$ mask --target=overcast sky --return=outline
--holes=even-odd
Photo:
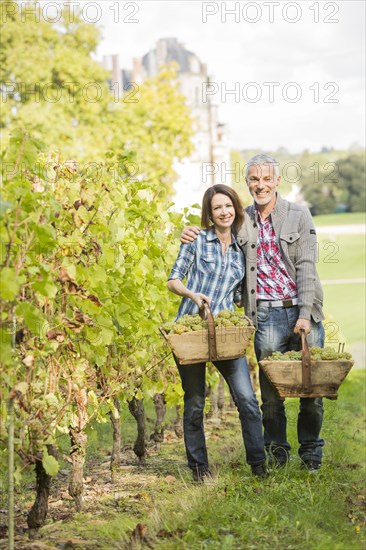
[[[365,55],[365,4],[363,0],[355,1],[319,2],[301,0],[297,2],[268,2],[202,2],[195,0],[161,1],[147,0],[132,2],[101,1],[103,40],[98,50],[98,55],[119,53],[122,68],[131,68],[132,58],[143,56],[159,38],[175,37],[207,64],[209,73],[217,84],[217,92],[214,97],[219,107],[219,119],[228,124],[231,147],[273,149],[284,146],[291,152],[298,152],[306,148],[314,152],[322,147],[348,148],[354,141],[365,147]],[[224,93],[226,89],[239,89],[239,98]],[[273,100],[270,102],[270,86],[263,83],[280,83],[273,87]],[[236,7],[238,15],[225,15],[225,11]],[[301,99],[291,103],[297,96]]]

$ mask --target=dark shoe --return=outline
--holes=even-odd
[[[259,463],[261,464],[251,465],[251,469],[253,476],[254,476],[260,479],[264,479],[264,478],[268,477],[268,472],[267,468],[266,463]]]
[[[270,457],[268,460],[268,465],[269,469],[277,470],[281,468],[283,468],[288,464],[289,460],[284,458],[278,459],[274,457]]]
[[[274,448],[270,447],[266,449],[268,466],[272,469],[278,469],[286,466],[290,459],[290,454],[288,450],[281,447]]]
[[[316,461],[310,460],[303,460],[301,464],[301,468],[305,469],[310,473],[316,473],[320,470],[321,466],[321,463]]]
[[[198,469],[192,470],[193,480],[196,483],[201,484],[206,483],[212,481],[212,475],[209,469],[208,468],[200,469],[196,468]]]

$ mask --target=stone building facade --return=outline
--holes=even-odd
[[[217,106],[206,92],[210,80],[207,71],[207,66],[199,60],[196,54],[188,50],[175,38],[165,38],[157,41],[156,45],[141,58],[133,58],[131,70],[121,69],[117,55],[105,57],[103,61],[104,67],[111,71],[111,84],[115,86],[117,82],[124,90],[128,90],[130,83],[141,84],[146,78],[155,76],[159,71],[159,66],[175,61],[179,68],[180,88],[192,113],[194,124],[194,135],[192,139],[194,147],[193,154],[182,162],[176,163],[175,168],[178,178],[174,185],[175,193],[174,201],[178,211],[195,203],[201,204],[203,193],[211,185],[217,183],[224,183],[231,185],[230,175],[224,172],[230,169],[230,152],[228,143],[226,126],[218,121],[218,110]]]

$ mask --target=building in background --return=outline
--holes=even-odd
[[[174,185],[175,195],[174,199],[177,211],[195,203],[201,204],[203,193],[211,185],[218,183],[225,183],[231,186],[230,165],[230,152],[228,143],[226,126],[218,121],[218,111],[217,106],[205,92],[207,85],[210,81],[207,71],[207,66],[199,60],[196,54],[188,50],[175,38],[165,38],[157,41],[156,46],[148,52],[141,58],[133,58],[131,70],[120,69],[118,55],[107,56],[103,57],[103,66],[111,72],[111,87],[116,86],[127,91],[131,83],[140,84],[147,78],[157,76],[160,66],[175,61],[179,67],[180,87],[182,94],[187,98],[187,104],[191,110],[194,122],[194,137],[192,138],[194,150],[191,156],[182,162],[177,163],[174,167],[179,177]]]

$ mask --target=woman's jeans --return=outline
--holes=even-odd
[[[298,306],[288,308],[263,306],[259,304],[257,308],[258,327],[255,336],[255,350],[258,361],[270,355],[275,351],[285,352],[291,350],[301,350],[301,338],[293,332],[299,313]],[[286,417],[284,401],[280,399],[276,391],[260,368],[259,377],[261,392],[265,447],[271,458],[283,463],[289,458],[290,445],[287,440],[286,427]],[[299,456],[304,461],[311,461],[320,464],[322,459],[322,448],[325,442],[319,437],[323,419],[323,404],[321,398],[300,398],[300,408],[298,416],[297,428],[299,447]],[[324,347],[324,329],[321,322],[317,323],[311,322],[311,333],[306,337],[310,347]]]
[[[265,462],[264,440],[263,442],[261,415],[258,403],[252,387],[246,358],[240,358],[231,360],[213,362],[228,384],[232,397],[239,412],[246,455],[247,463],[253,465]],[[193,470],[203,471],[208,469],[208,459],[204,431],[205,377],[206,363],[201,363],[189,365],[180,365],[175,357],[181,378],[184,392],[184,438],[189,467]]]

